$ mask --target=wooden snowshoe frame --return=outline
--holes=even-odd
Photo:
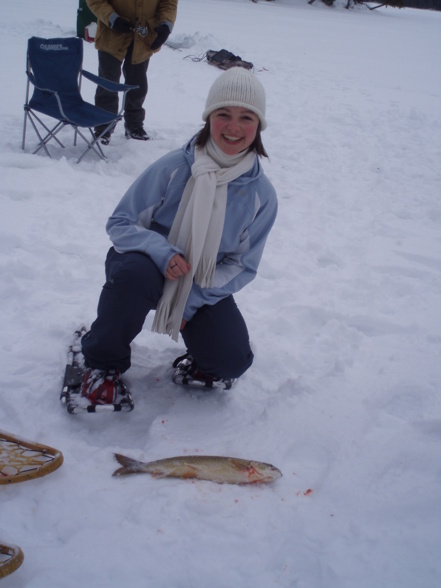
[[[20,439],[13,435],[0,431],[0,484],[6,484],[15,483],[47,475],[60,467],[63,462],[63,454],[58,450],[48,446]]]
[[[24,555],[20,547],[13,545],[7,545],[0,542],[0,579],[5,577],[13,572],[22,564],[24,559]]]

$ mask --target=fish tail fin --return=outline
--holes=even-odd
[[[120,454],[115,453],[114,456],[116,460],[120,463],[122,467],[114,471],[113,476],[122,476],[130,474],[139,473],[145,473],[145,463],[141,462]]]

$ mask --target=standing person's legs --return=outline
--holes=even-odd
[[[98,60],[99,62],[98,75],[103,78],[115,82],[119,82],[121,75],[121,62],[110,54],[102,51],[98,51]],[[95,105],[107,111],[117,114],[118,110],[119,101],[117,92],[111,92],[100,86],[97,86],[95,97]]]
[[[108,253],[106,261],[106,281],[101,294],[98,306],[97,318],[92,325],[90,331],[83,337],[82,347],[86,362],[89,367],[105,370],[110,369],[119,369],[122,373],[130,367],[130,344],[142,329],[146,317],[149,311],[155,308],[162,294],[164,278],[158,268],[148,256],[142,253],[134,252],[119,254],[112,247]]]
[[[200,369],[205,375],[223,379],[240,377],[251,365],[253,361],[253,355],[250,345],[248,331],[244,320],[232,296],[223,299],[213,306],[206,305],[199,309],[193,318],[186,325],[182,332],[183,338],[188,350]]]
[[[148,71],[149,59],[139,64],[132,64],[132,52],[133,46],[129,46],[123,65],[123,73],[126,84],[140,86],[128,92],[126,98],[124,114],[125,126],[127,130],[131,131],[143,128],[143,124],[145,117],[145,110],[143,106],[148,90],[147,69]]]

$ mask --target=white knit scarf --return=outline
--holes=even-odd
[[[233,156],[226,155],[210,138],[205,148],[195,148],[195,161],[191,168],[192,174],[185,187],[179,208],[168,236],[168,241],[184,251],[184,255],[191,268],[188,273],[177,280],[166,279],[162,296],[158,304],[152,328],[155,332],[168,334],[177,342],[187,299],[194,281],[203,288],[212,286],[215,272],[217,256],[223,231],[226,208],[228,184],[251,169],[256,157],[254,152],[243,153]]]

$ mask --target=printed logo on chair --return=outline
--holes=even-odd
[[[64,51],[68,51],[69,49],[68,47],[60,43],[56,44],[47,44],[41,43],[39,47],[43,50],[50,51],[60,51],[60,50]]]

